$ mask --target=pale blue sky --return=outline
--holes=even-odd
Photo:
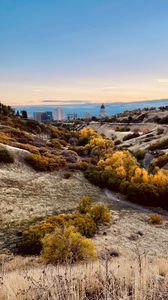
[[[0,0],[0,99],[11,104],[37,104],[46,99],[66,99],[100,101],[133,100],[168,98],[168,0],[162,0],[58,0]]]

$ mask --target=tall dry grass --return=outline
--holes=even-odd
[[[3,300],[51,300],[122,300],[153,300],[168,299],[168,261],[165,259],[156,259],[156,261],[151,261],[145,256],[137,254],[137,259],[133,261],[121,257],[101,260],[102,261],[91,262],[87,264],[80,264],[72,266],[58,266],[54,267],[49,265],[45,267],[28,267],[29,264],[27,260],[24,266],[19,266],[17,260],[12,266],[8,265],[3,267],[1,273],[1,288],[0,299]],[[16,270],[11,269],[16,268]]]

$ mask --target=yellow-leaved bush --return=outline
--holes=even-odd
[[[88,256],[93,256],[93,247],[91,241],[87,239],[94,236],[98,229],[99,225],[109,223],[111,215],[108,207],[102,203],[93,204],[91,200],[88,196],[83,196],[80,202],[78,209],[73,213],[56,215],[48,217],[42,222],[38,224],[33,225],[27,228],[23,233],[22,238],[18,246],[22,254],[31,255],[37,255],[41,253],[45,260],[49,262],[49,253],[56,249],[57,254],[53,252],[53,262],[59,261],[59,254],[61,258],[62,257],[61,253],[58,254],[59,251],[63,251],[61,244],[62,244],[67,232],[66,229],[71,228],[70,233],[71,231],[70,237],[76,237],[79,242],[80,240],[80,248],[82,247],[82,254],[78,255],[78,259],[74,257],[75,253],[72,260],[71,254],[66,254],[64,259],[64,263],[70,256],[72,261],[83,259]],[[89,252],[87,253],[84,245],[88,245]],[[57,237],[60,244],[57,248]],[[63,240],[59,238],[61,231]]]
[[[57,170],[61,167],[65,166],[66,164],[66,160],[60,155],[61,156],[55,155],[51,155],[53,154],[48,153],[48,156],[47,154],[43,155],[35,154],[29,154],[25,157],[25,161],[37,171],[52,171]]]
[[[128,151],[124,150],[125,151],[117,151],[113,153],[107,153],[105,158],[100,159],[97,166],[91,166],[85,173],[86,177],[92,182],[102,187],[107,187],[112,190],[121,192],[127,195],[131,201],[139,202],[148,205],[153,205],[168,208],[168,203],[166,199],[168,199],[168,171],[166,170],[156,169],[154,173],[151,173],[147,170],[143,168],[140,168],[139,164],[134,156]]]
[[[60,263],[74,263],[80,261],[84,261],[90,258],[94,258],[96,255],[94,245],[92,241],[83,236],[78,232],[76,231],[74,227],[60,228],[58,226],[52,234],[47,234],[42,240],[42,246],[43,244],[41,255],[45,262],[48,263],[55,264],[53,265]]]

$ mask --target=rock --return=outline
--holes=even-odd
[[[132,241],[137,241],[138,240],[138,236],[134,234],[132,234],[127,238]]]
[[[143,236],[144,235],[142,231],[137,231],[137,233],[139,236]]]
[[[112,257],[118,257],[119,256],[119,252],[115,250],[113,250],[113,249],[109,251],[109,255]]]

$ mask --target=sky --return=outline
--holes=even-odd
[[[81,103],[86,101],[95,102],[110,102],[168,98],[168,0],[0,0],[0,102],[12,105],[29,105],[54,103],[54,100],[58,100],[62,103]]]

